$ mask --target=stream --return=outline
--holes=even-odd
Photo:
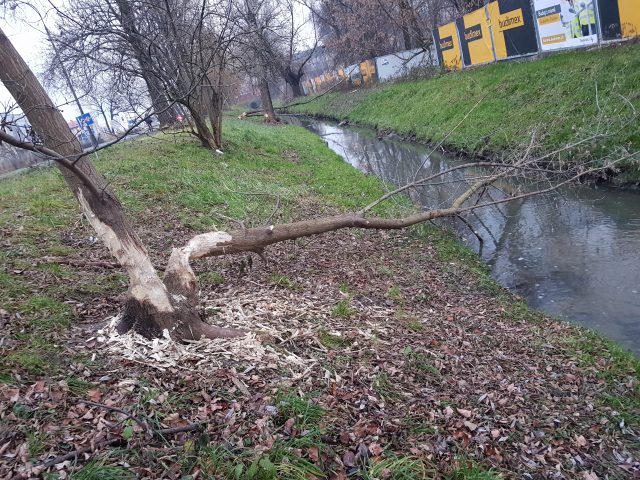
[[[493,279],[526,299],[529,305],[554,316],[597,330],[631,350],[640,353],[640,194],[616,189],[570,186],[550,193],[483,209],[464,217],[483,240],[482,244],[467,225],[459,220],[447,220],[463,242],[480,254],[491,267]],[[387,137],[379,140],[374,129],[349,126],[340,127],[333,123],[300,117],[290,120],[322,136],[330,148],[355,167],[395,185],[405,185],[422,165],[421,177],[443,171],[462,162],[458,159],[435,153],[430,156],[428,147]],[[449,177],[440,185],[412,196],[413,200],[428,209],[443,206],[464,187]],[[510,188],[507,182],[495,189],[494,196]]]

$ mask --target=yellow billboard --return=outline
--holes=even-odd
[[[462,67],[462,62],[460,46],[455,23],[451,21],[451,23],[438,27],[434,33],[434,37],[439,61],[441,66],[448,70],[461,69]]]
[[[375,60],[366,60],[360,64],[360,72],[362,76],[365,85],[372,85],[376,80],[376,69]]]
[[[495,60],[490,29],[485,9],[481,8],[470,13],[456,20],[459,35],[463,61],[465,66],[484,64]]]
[[[623,37],[627,37],[640,36],[640,2],[637,0],[618,0],[618,4],[620,17],[620,22],[622,34]]]
[[[494,51],[497,60],[499,60],[532,54],[538,52],[537,39],[529,0],[493,0],[486,6],[492,32]]]

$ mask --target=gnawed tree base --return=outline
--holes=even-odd
[[[240,330],[217,327],[205,323],[200,307],[198,280],[189,264],[193,260],[207,257],[246,252],[261,253],[267,245],[346,228],[385,229],[398,229],[433,218],[450,214],[446,209],[421,213],[400,219],[367,218],[360,214],[347,214],[281,225],[242,230],[229,233],[221,232],[211,232],[194,236],[186,246],[174,249],[167,265],[163,282],[150,282],[153,291],[143,292],[144,288],[140,286],[131,286],[132,296],[127,303],[117,330],[122,333],[132,330],[148,338],[161,337],[166,331],[171,338],[178,341],[198,340],[203,337],[212,339],[242,336],[246,333]],[[131,278],[141,278],[133,274]]]
[[[145,295],[135,295],[133,285],[131,289],[132,295],[125,306],[122,319],[118,327],[118,334],[133,330],[148,338],[161,337],[166,331],[170,337],[178,341],[195,340],[202,338],[224,338],[241,336],[246,333],[240,330],[216,327],[206,323],[200,305],[198,281],[189,263],[192,258],[201,258],[224,243],[231,241],[232,237],[224,232],[213,232],[195,236],[185,247],[174,249],[166,267],[164,280],[159,284],[151,286],[155,291]]]
[[[203,312],[198,306],[185,302],[175,306],[172,312],[160,312],[151,305],[142,303],[132,298],[127,301],[120,321],[117,327],[118,334],[122,334],[132,330],[147,338],[156,338],[164,336],[165,329],[171,338],[181,341],[198,340],[204,337],[209,339],[238,337],[246,334],[243,330],[215,327],[205,322]]]

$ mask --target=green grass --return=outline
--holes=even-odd
[[[423,353],[415,351],[413,348],[408,346],[404,348],[402,352],[407,358],[406,364],[408,369],[422,379],[430,375],[440,375],[440,371],[434,366],[429,356]]]
[[[341,300],[335,304],[331,311],[331,316],[335,317],[344,318],[348,318],[355,314],[356,310],[351,306],[350,300]]]
[[[591,134],[599,117],[608,122],[621,115],[630,118],[633,110],[627,101],[640,110],[640,91],[637,87],[637,80],[640,76],[640,44],[593,50],[559,53],[534,61],[501,62],[470,70],[443,74],[435,78],[379,86],[371,90],[331,93],[304,105],[293,107],[294,112],[325,116],[372,126],[381,130],[389,130],[430,142],[440,142],[448,132],[454,131],[445,142],[447,147],[473,154],[498,154],[528,144],[534,130],[543,150],[549,152]],[[596,159],[614,148],[640,150],[640,120],[636,121],[609,139],[589,143],[570,150],[565,157],[578,161]],[[625,164],[627,176],[640,178],[640,159]],[[479,105],[459,127],[455,127],[479,100]],[[614,122],[616,128],[621,122]]]
[[[236,450],[232,451],[222,446],[208,447],[194,455],[187,455],[181,463],[185,472],[191,471],[196,465],[200,468],[204,478],[216,478],[232,480],[305,480],[312,478],[322,479],[326,477],[325,473],[307,458],[296,455],[295,450],[301,446],[291,441],[277,441],[268,452],[257,452],[251,449]]]
[[[325,329],[319,329],[318,332],[318,338],[320,342],[326,347],[330,349],[338,349],[347,346],[352,343],[352,340],[340,335],[333,334]]]
[[[361,477],[365,480],[375,480],[384,478],[390,480],[424,480],[437,478],[436,471],[421,459],[413,457],[402,457],[391,455],[373,462],[363,473]]]
[[[373,391],[377,393],[380,397],[386,400],[391,401],[399,399],[401,397],[401,393],[397,391],[394,385],[393,381],[386,372],[382,372],[374,376],[371,387]]]
[[[386,295],[388,298],[396,301],[400,301],[403,299],[403,295],[401,290],[398,286],[394,286],[389,288]]]
[[[92,460],[79,470],[68,477],[71,480],[123,480],[136,478],[134,474],[121,467],[107,465],[101,461],[96,460]]]
[[[320,423],[325,414],[324,409],[315,403],[309,398],[301,398],[294,392],[292,393],[281,393],[276,398],[276,405],[278,409],[278,418],[283,425],[289,419],[294,419],[296,428],[300,430],[318,430],[320,427]]]
[[[210,285],[223,285],[225,280],[223,275],[219,272],[215,271],[211,271],[198,274],[198,279],[201,284]]]
[[[270,280],[271,284],[278,287],[285,288],[291,290],[298,290],[299,288],[294,280],[285,275],[275,272],[270,275]]]
[[[459,468],[449,477],[449,480],[499,480],[504,477],[500,476],[492,470],[487,470],[480,466],[471,463]]]
[[[88,390],[96,386],[89,382],[83,380],[76,377],[67,377],[67,385],[70,392],[74,395],[78,397],[84,397]]]
[[[185,454],[182,463],[184,473],[191,472],[197,465],[201,470],[204,478],[217,478],[246,480],[305,480],[311,478],[324,479],[327,474],[304,453],[316,448],[319,454],[328,448],[321,439],[321,422],[326,412],[310,398],[301,398],[294,392],[280,392],[273,401],[278,409],[278,415],[274,419],[275,427],[283,427],[289,419],[293,419],[298,434],[289,438],[278,439],[267,451],[254,449],[246,443],[244,448],[231,450],[223,445],[207,446],[200,448],[192,442],[189,446],[185,445]]]
[[[575,336],[559,340],[560,345],[572,353],[581,368],[595,368],[598,379],[603,382],[606,386],[599,400],[605,405],[611,408],[612,420],[615,424],[622,420],[628,425],[636,428],[640,427],[640,358],[611,341],[590,330],[582,329],[577,332]],[[635,385],[632,395],[618,393],[623,389],[621,385],[632,380]],[[618,412],[614,417],[613,412]]]

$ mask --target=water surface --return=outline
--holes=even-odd
[[[481,254],[491,267],[493,277],[503,285],[521,295],[535,308],[599,331],[640,354],[640,194],[615,189],[572,186],[544,195],[487,208],[465,217],[483,239],[482,249],[476,236],[459,220],[451,220],[464,242]],[[388,138],[378,139],[372,129],[353,127],[339,127],[332,123],[303,118],[300,124],[325,138],[329,147],[358,169],[376,175],[390,183],[403,185],[413,178],[418,168],[423,165],[421,176],[442,171],[459,164],[459,160],[439,154],[428,155],[428,147]],[[452,197],[464,187],[455,183],[444,183],[436,189],[419,191],[413,198],[427,208],[449,205]],[[517,185],[501,184],[500,188],[506,190]],[[449,175],[444,181],[455,181],[455,175]],[[500,189],[493,191],[494,198],[501,196]]]

